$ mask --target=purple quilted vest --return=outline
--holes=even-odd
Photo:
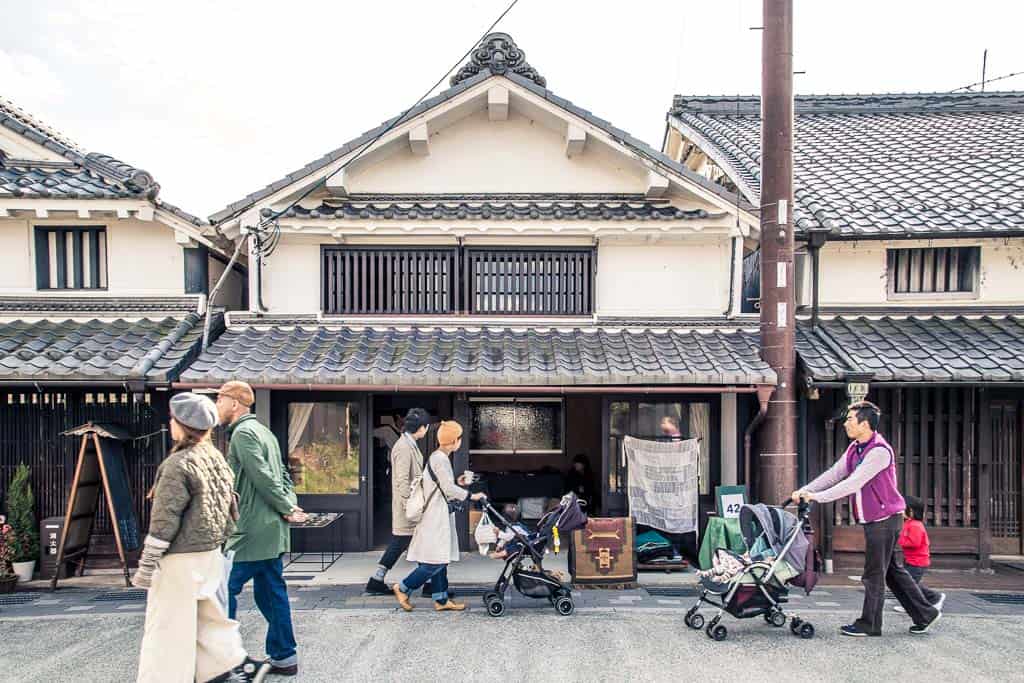
[[[904,511],[906,507],[906,502],[898,490],[894,450],[879,433],[875,432],[858,454],[857,441],[851,443],[845,454],[846,469],[848,477],[859,466],[865,456],[875,447],[881,447],[888,451],[890,458],[889,465],[869,481],[858,494],[850,496],[855,518],[866,523],[874,522]]]

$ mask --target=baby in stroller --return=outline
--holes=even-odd
[[[504,519],[510,523],[507,528],[501,529],[496,526],[494,533],[495,550],[487,555],[492,559],[504,559],[522,549],[523,544],[517,539],[517,535],[524,536],[532,542],[537,540],[539,534],[530,531],[524,524],[520,523],[518,506],[514,504],[508,504],[503,507],[502,512]],[[495,523],[499,520],[490,520]]]
[[[809,595],[816,582],[812,545],[804,532],[812,533],[808,522],[810,505],[802,502],[796,516],[778,507],[770,507],[762,504],[741,506],[739,519],[741,532],[748,549],[743,555],[724,549],[715,550],[712,569],[698,573],[701,591],[697,602],[686,614],[683,621],[692,629],[704,629],[704,618],[699,611],[703,603],[717,607],[718,611],[708,624],[706,630],[707,636],[719,642],[727,637],[727,628],[719,623],[724,613],[740,619],[762,616],[768,624],[781,628],[789,620],[792,633],[803,638],[813,638],[814,626],[796,616],[787,616],[783,606],[788,602],[788,585],[802,586]]]
[[[571,587],[560,574],[543,569],[543,557],[551,544],[558,551],[561,535],[567,534],[586,525],[587,517],[583,509],[584,504],[573,494],[569,493],[562,498],[558,506],[544,515],[538,523],[538,531],[530,533],[523,524],[510,520],[485,499],[481,501],[487,517],[498,527],[498,538],[506,538],[496,557],[505,560],[505,565],[493,589],[484,595],[484,602],[490,616],[499,617],[505,613],[505,596],[510,585],[514,585],[518,592],[529,598],[547,598],[559,614],[567,616],[574,612]]]

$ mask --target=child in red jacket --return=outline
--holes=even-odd
[[[917,583],[925,599],[937,609],[941,611],[945,601],[946,595],[929,588],[922,583],[922,578],[930,564],[930,544],[928,535],[923,523],[924,511],[924,502],[919,498],[910,495],[904,497],[908,506],[904,513],[904,525],[899,537],[898,542],[904,554],[904,564],[907,571]],[[905,612],[901,606],[897,605],[894,609],[898,612]]]

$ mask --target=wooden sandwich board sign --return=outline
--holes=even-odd
[[[67,436],[81,436],[81,442],[65,516],[65,520],[57,552],[57,568],[69,563],[77,564],[79,577],[83,574],[96,517],[101,489],[104,495],[118,553],[127,587],[130,583],[126,553],[138,549],[142,541],[132,499],[124,456],[125,445],[134,438],[123,428],[117,425],[90,422],[62,433]],[[51,579],[51,590],[56,589],[60,571]]]

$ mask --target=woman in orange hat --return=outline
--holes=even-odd
[[[439,447],[427,460],[420,483],[424,488],[424,498],[427,502],[421,519],[415,529],[407,554],[407,560],[418,563],[418,567],[403,580],[395,585],[393,590],[400,605],[406,612],[413,609],[409,596],[428,581],[432,582],[436,611],[465,610],[465,604],[448,599],[447,565],[460,557],[454,512],[449,511],[448,501],[479,500],[485,494],[479,493],[471,494],[456,483],[449,455],[461,447],[463,428],[455,421],[442,421],[437,432]]]

